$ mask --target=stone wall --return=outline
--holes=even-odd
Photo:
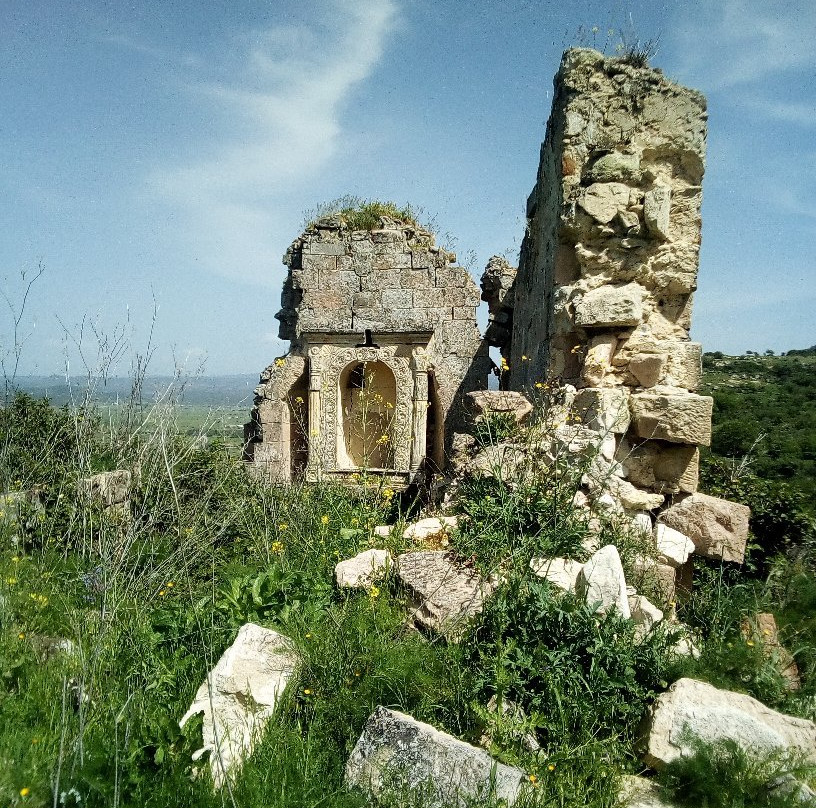
[[[262,374],[252,421],[247,430],[248,457],[277,479],[287,479],[305,463],[319,476],[319,466],[330,471],[335,463],[333,443],[338,427],[338,380],[331,376],[335,361],[385,362],[396,376],[398,389],[412,387],[408,395],[398,394],[396,417],[404,424],[398,440],[409,443],[412,475],[419,465],[444,466],[445,445],[461,423],[463,394],[485,386],[489,362],[476,321],[479,291],[467,270],[455,264],[455,255],[437,246],[431,233],[414,223],[382,217],[374,230],[350,230],[339,214],[315,221],[294,241],[283,259],[288,269],[279,314],[281,338],[291,340],[290,354],[273,362]],[[419,436],[421,420],[428,435]],[[318,413],[315,396],[323,396]],[[316,464],[317,453],[325,457]]]
[[[567,50],[555,80],[555,93],[536,184],[528,200],[528,226],[515,285],[512,342],[507,356],[511,389],[531,391],[537,382],[555,378],[578,388],[575,406],[601,429],[617,434],[618,457],[630,482],[659,493],[692,492],[697,486],[698,446],[710,443],[712,399],[695,394],[701,378],[701,346],[689,340],[692,298],[696,285],[701,229],[700,213],[706,137],[706,102],[700,93],[671,83],[656,69],[633,66],[589,49]]]

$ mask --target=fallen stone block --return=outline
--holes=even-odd
[[[700,493],[695,493],[676,503],[660,514],[659,521],[689,537],[694,544],[696,553],[708,558],[739,563],[743,562],[748,536],[750,509],[746,506]]]
[[[711,445],[711,422],[713,406],[713,398],[683,391],[675,392],[664,392],[650,391],[632,394],[629,399],[633,431],[638,437],[684,444]]]
[[[125,469],[100,473],[80,481],[80,490],[92,500],[100,503],[103,507],[108,508],[126,503],[129,499],[132,485],[132,472]]]
[[[403,554],[397,557],[395,564],[396,575],[409,593],[411,617],[422,628],[439,633],[451,641],[456,641],[465,629],[469,620],[482,609],[484,601],[495,590],[495,583],[483,580],[477,571],[457,561],[447,551],[418,551]]]
[[[647,556],[639,556],[634,559],[633,565],[633,583],[639,591],[645,590],[654,591],[662,603],[671,603],[675,600],[676,577],[676,569],[668,565],[660,563],[655,559]]]
[[[507,414],[512,415],[517,423],[522,423],[534,409],[532,403],[522,394],[515,391],[493,390],[479,390],[467,393],[467,398],[475,419],[485,418],[490,416]]]
[[[684,534],[662,523],[658,523],[655,527],[655,540],[659,561],[676,568],[684,565],[695,548],[694,543]]]
[[[346,764],[345,781],[347,786],[359,788],[371,799],[410,793],[422,795],[424,805],[435,808],[450,806],[468,806],[493,799],[513,806],[521,794],[525,775],[520,769],[497,762],[484,751],[405,714],[380,706],[369,718]]]
[[[692,744],[695,738],[708,743],[732,740],[748,753],[762,755],[781,750],[800,754],[811,763],[816,763],[816,724],[808,720],[790,716],[774,711],[750,696],[716,688],[706,683],[683,677],[656,699],[645,722],[643,735],[646,746],[644,761],[651,767],[658,768],[684,756],[691,756],[694,752]]]
[[[618,795],[618,804],[625,808],[674,808],[674,805],[663,800],[661,796],[660,788],[658,784],[644,777],[623,774]]]
[[[644,638],[652,629],[656,625],[663,620],[664,615],[663,611],[658,608],[642,595],[635,594],[628,596],[628,600],[631,614],[631,618],[636,627],[636,636],[640,639]]]
[[[295,670],[296,658],[289,639],[273,630],[248,622],[240,629],[234,642],[224,653],[198,690],[191,706],[179,722],[181,728],[196,714],[204,713],[203,746],[193,756],[194,761],[210,751],[210,768],[215,789],[222,787],[228,778],[234,778],[260,738],[274,711],[278,701]]]
[[[384,579],[387,575],[392,562],[391,554],[386,550],[378,549],[370,549],[360,553],[352,558],[341,561],[335,567],[335,578],[338,587],[345,588],[368,589],[377,581]]]
[[[798,667],[792,654],[782,645],[774,615],[766,612],[757,614],[750,618],[746,618],[742,621],[741,628],[742,637],[761,646],[765,656],[775,662],[780,674],[785,681],[787,690],[792,691],[801,689],[801,680]]]
[[[458,524],[458,519],[454,516],[442,516],[440,517],[431,517],[423,519],[406,527],[403,533],[403,539],[413,541],[419,543],[435,540],[446,540],[449,533],[456,529]]]
[[[606,613],[614,607],[622,617],[630,618],[631,614],[628,600],[626,580],[618,551],[613,545],[606,545],[593,554],[579,572],[576,582],[576,593],[590,605],[597,605],[599,612]]]
[[[582,563],[573,559],[559,558],[532,558],[529,565],[534,574],[545,579],[550,583],[566,592],[574,592],[578,575],[583,567]]]

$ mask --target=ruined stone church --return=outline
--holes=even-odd
[[[247,459],[270,480],[349,480],[365,469],[401,489],[444,467],[454,433],[463,426],[466,393],[486,388],[491,367],[488,346],[500,348],[502,387],[527,393],[547,379],[575,387],[574,407],[600,431],[615,437],[611,455],[620,459],[626,482],[643,492],[648,509],[660,507],[666,495],[697,490],[699,446],[710,442],[712,399],[696,394],[701,374],[701,346],[689,340],[693,292],[696,286],[701,232],[700,212],[706,136],[706,103],[702,94],[671,82],[657,69],[642,67],[586,49],[567,50],[555,80],[555,94],[535,184],[527,202],[527,228],[517,269],[501,259],[490,259],[480,291],[466,269],[425,230],[411,222],[382,217],[374,230],[351,230],[340,215],[318,219],[295,240],[283,259],[288,269],[279,313],[280,337],[291,342],[290,351],[263,371],[246,437]],[[487,333],[481,335],[475,317],[480,298],[489,304]]]

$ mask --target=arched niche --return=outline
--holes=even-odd
[[[396,469],[395,421],[397,412],[397,380],[391,368],[383,361],[354,361],[346,365],[338,377],[337,442],[337,469]]]

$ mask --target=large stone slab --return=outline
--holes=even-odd
[[[419,551],[406,553],[397,557],[395,564],[396,575],[409,593],[412,619],[421,627],[441,634],[450,640],[456,640],[465,629],[468,621],[481,610],[485,599],[490,595],[495,587],[493,583],[483,580],[477,571],[460,563],[447,551]]]
[[[810,763],[816,763],[816,724],[808,720],[789,716],[775,711],[749,696],[720,689],[693,679],[683,678],[674,683],[667,692],[660,695],[652,706],[644,726],[646,748],[644,759],[649,766],[658,768],[683,756],[690,756],[694,752],[689,740],[696,738],[709,743],[731,739],[748,752],[763,756],[774,750],[787,750],[803,755]]]
[[[192,756],[195,761],[208,752],[211,772],[215,788],[219,788],[238,773],[244,760],[249,756],[273,714],[278,701],[295,670],[296,658],[289,639],[271,629],[248,623],[240,629],[234,642],[224,653],[197,692],[192,704],[179,723],[182,728],[195,714],[204,713],[203,747]]]
[[[587,328],[596,328],[631,327],[639,324],[643,317],[643,299],[644,291],[636,282],[620,286],[605,286],[588,292],[575,303],[575,321],[577,325]]]
[[[743,562],[748,535],[750,510],[747,506],[704,494],[695,493],[670,507],[660,515],[659,521],[688,536],[694,544],[696,553],[708,558],[739,563]]]
[[[659,560],[667,565],[677,568],[686,563],[689,557],[695,550],[695,545],[686,535],[662,523],[658,523],[655,527],[655,541]]]
[[[693,493],[697,488],[699,477],[699,451],[696,446],[686,445],[668,444],[647,440],[633,447],[626,444],[620,447],[617,458],[622,465],[627,479],[636,485],[665,493],[673,493],[682,492]]]
[[[629,400],[634,434],[642,438],[668,441],[674,443],[703,445],[708,446],[711,441],[711,422],[713,406],[713,398],[683,391],[671,392],[662,392],[650,391],[631,395]]]
[[[583,567],[583,563],[573,559],[561,558],[533,558],[529,563],[530,568],[534,574],[566,592],[574,592],[578,576]]]
[[[659,785],[644,777],[629,775],[622,775],[618,798],[619,804],[625,808],[674,808],[673,804],[667,802],[662,798]]]
[[[91,499],[99,502],[105,508],[126,504],[130,496],[132,481],[132,474],[130,470],[123,469],[113,471],[103,472],[81,480],[80,485],[80,490]]]
[[[371,799],[403,793],[422,794],[424,806],[469,806],[492,798],[511,806],[521,795],[525,774],[519,769],[497,762],[484,751],[405,714],[380,706],[369,718],[357,743],[346,764],[345,781],[348,786],[360,788]]]
[[[605,613],[614,607],[624,618],[630,618],[631,614],[628,600],[626,580],[618,551],[614,545],[606,545],[593,554],[579,572],[576,582],[576,593],[590,605],[598,604],[598,612]]]

